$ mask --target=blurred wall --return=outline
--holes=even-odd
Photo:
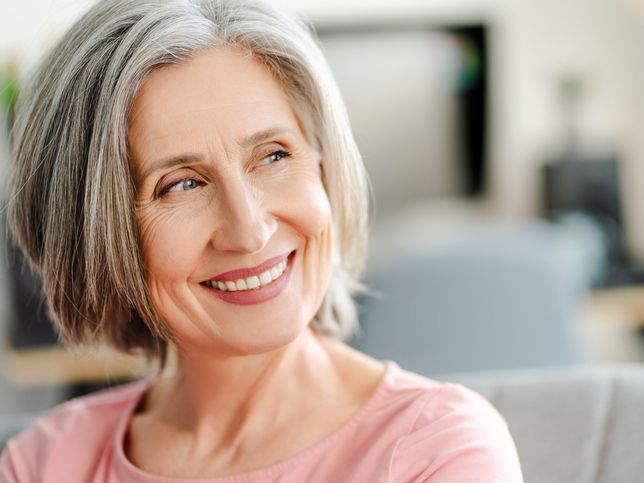
[[[489,160],[490,198],[495,211],[504,217],[521,218],[537,215],[540,201],[539,168],[546,158],[556,154],[563,144],[561,107],[558,102],[558,86],[563,77],[579,78],[584,86],[579,113],[579,135],[586,150],[598,155],[616,153],[621,160],[623,193],[628,242],[634,255],[644,261],[644,194],[644,9],[644,0],[466,0],[424,1],[402,0],[395,2],[375,1],[344,1],[283,0],[298,7],[315,19],[329,20],[353,17],[402,18],[412,16],[436,22],[487,21],[491,26],[490,120]]]
[[[493,161],[494,198],[500,210],[512,216],[523,216],[536,210],[538,199],[537,166],[561,145],[561,110],[557,103],[557,82],[563,75],[579,76],[585,84],[585,94],[580,106],[580,135],[587,149],[600,153],[615,150],[623,161],[622,172],[628,235],[631,248],[644,259],[644,213],[640,208],[644,202],[644,138],[641,134],[644,109],[644,10],[637,11],[634,0],[500,0],[497,4],[495,19],[497,29],[492,46],[495,62],[491,83],[494,109],[494,127],[491,150]]]
[[[464,191],[463,156],[461,145],[462,129],[459,125],[459,115],[456,83],[460,69],[461,55],[454,39],[439,31],[407,31],[325,35],[321,37],[323,48],[344,97],[353,126],[354,134],[373,186],[375,207],[378,217],[387,211],[396,211],[412,202],[435,197],[453,196]]]

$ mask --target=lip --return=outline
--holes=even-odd
[[[221,291],[203,284],[199,285],[210,294],[226,302],[238,305],[253,305],[263,303],[276,297],[287,287],[295,260],[296,251],[293,251],[288,254],[270,259],[258,266],[248,269],[234,270],[217,276],[216,278],[221,281],[230,280],[252,276],[262,272],[283,260],[288,258],[287,266],[282,276],[268,285],[253,290],[241,291]],[[229,276],[229,274],[234,274],[236,278],[229,279],[217,278],[224,276]],[[250,273],[246,275],[239,276],[240,273]]]
[[[231,270],[217,275],[209,280],[222,281],[220,282],[235,281],[241,278],[242,279],[258,275],[276,265],[289,257],[290,254],[295,252],[288,252],[281,255],[271,258],[260,264],[254,267]]]

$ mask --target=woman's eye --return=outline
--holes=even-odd
[[[189,191],[194,189],[198,187],[199,183],[197,180],[190,178],[179,181],[179,182],[170,185],[162,190],[160,194],[161,196],[169,192],[176,192]]]
[[[275,163],[283,159],[292,156],[289,152],[283,150],[279,150],[272,153],[261,160],[259,164],[262,165],[267,165]]]

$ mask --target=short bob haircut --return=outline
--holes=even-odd
[[[357,328],[355,305],[352,298],[365,261],[368,205],[367,180],[342,99],[325,60],[309,29],[300,21],[266,3],[249,0],[101,0],[79,19],[37,67],[19,102],[13,141],[14,151],[8,219],[14,238],[42,280],[49,311],[64,341],[73,344],[106,343],[126,353],[142,349],[149,357],[163,356],[168,342],[177,342],[157,316],[148,293],[134,208],[136,194],[130,171],[126,133],[129,112],[135,95],[145,78],[161,65],[183,63],[203,49],[222,47],[239,48],[263,62],[283,86],[312,143],[322,156],[323,179],[333,213],[335,246],[333,275],[326,296],[312,323],[316,330],[344,339]]]

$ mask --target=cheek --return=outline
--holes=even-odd
[[[304,298],[311,303],[312,311],[311,317],[320,305],[327,290],[333,267],[333,252],[334,248],[332,215],[329,201],[321,180],[317,178],[311,178],[307,183],[299,183],[291,188],[290,196],[292,200],[298,200],[293,206],[291,225],[303,240],[302,258]]]
[[[312,239],[323,237],[331,224],[332,218],[329,200],[321,180],[315,173],[310,173],[306,176],[302,176],[296,181],[280,188],[280,197],[289,203],[290,207],[288,211],[291,217],[290,224],[295,227],[302,236]]]
[[[185,269],[194,265],[195,248],[198,235],[196,218],[183,216],[179,211],[168,210],[168,211],[149,210],[139,213],[139,226],[144,264],[149,282],[170,282],[176,279],[185,279]]]

